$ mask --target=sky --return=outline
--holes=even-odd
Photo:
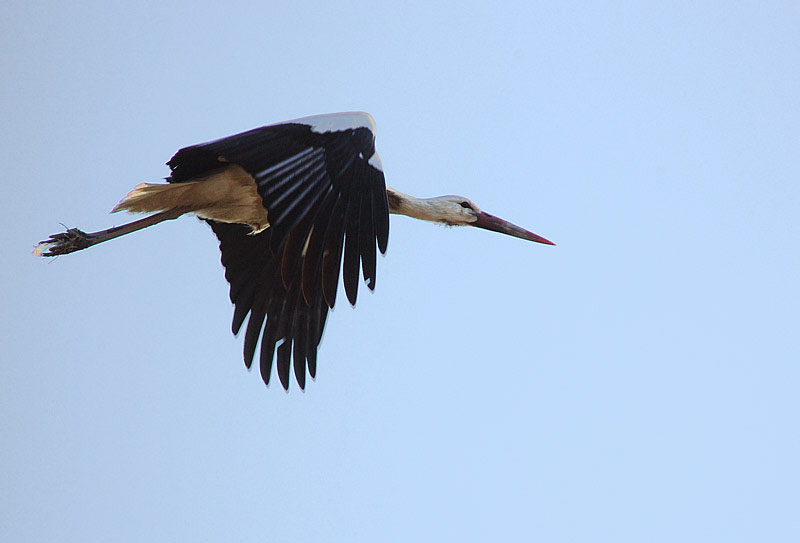
[[[44,2],[11,0],[0,7],[0,152],[5,171],[0,209],[4,235],[0,359],[0,541],[283,541],[536,540],[552,542],[799,541],[800,505],[800,339],[800,220],[800,8],[796,2],[243,2]],[[377,122],[377,145],[390,186],[419,197],[462,194],[488,211],[553,240],[554,248],[471,228],[447,228],[393,215],[387,257],[379,259],[376,291],[349,308],[341,288],[321,346],[317,377],[304,391],[265,385],[242,365],[242,340],[230,334],[232,312],[216,241],[208,226],[189,216],[53,261],[31,256],[32,245],[67,225],[93,232],[128,220],[108,212],[134,185],[168,176],[167,160],[181,147],[300,116],[351,110],[369,111]]]

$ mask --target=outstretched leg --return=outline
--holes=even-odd
[[[49,239],[38,243],[34,250],[34,255],[47,256],[56,256],[71,253],[142,229],[164,221],[174,219],[187,212],[188,208],[173,208],[124,225],[92,233],[86,233],[76,228],[69,229],[65,232],[51,235]]]

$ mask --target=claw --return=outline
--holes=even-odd
[[[86,248],[92,245],[92,236],[76,228],[66,229],[66,232],[51,235],[49,239],[41,242],[36,245],[34,249],[33,254],[37,256],[51,257],[66,254]]]

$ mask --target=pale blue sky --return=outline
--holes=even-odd
[[[0,371],[0,538],[4,541],[614,541],[800,541],[799,318],[800,220],[800,9],[796,2],[578,3],[279,2],[245,3],[53,3],[10,1],[0,7],[3,196],[0,207],[5,235],[3,336]],[[376,292],[350,310],[341,291],[321,348],[318,376],[305,391],[267,388],[241,363],[241,341],[229,333],[232,313],[214,236],[206,226],[188,217],[50,263],[30,256],[32,245],[65,224],[95,231],[127,220],[105,213],[135,184],[167,176],[166,160],[180,147],[298,116],[346,110],[368,110],[377,120],[379,150],[390,186],[420,196],[463,194],[487,210],[556,241],[555,249],[473,229],[449,229],[393,216],[387,258],[379,260]]]

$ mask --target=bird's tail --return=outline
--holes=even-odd
[[[192,202],[196,199],[191,197],[198,192],[199,182],[184,182],[171,184],[160,184],[140,183],[132,190],[112,209],[112,213],[124,210],[135,213],[146,213],[163,211],[180,208],[189,210],[207,205],[205,201]]]
[[[113,208],[112,213],[123,210],[136,213],[146,213],[175,211],[180,210],[184,213],[194,213],[201,218],[214,220],[221,222],[247,224],[257,233],[268,226],[266,212],[252,177],[239,168],[230,168],[196,180],[169,184],[156,184],[140,183]]]

